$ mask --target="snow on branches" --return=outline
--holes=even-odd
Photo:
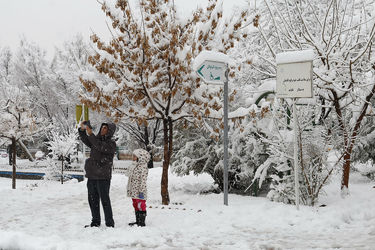
[[[105,2],[101,8],[112,21],[113,33],[113,38],[107,45],[95,33],[91,38],[97,48],[97,52],[89,58],[89,62],[101,73],[107,75],[108,81],[100,82],[85,75],[81,76],[81,81],[90,94],[82,94],[83,101],[93,109],[106,111],[109,115],[118,119],[125,116],[133,118],[139,122],[144,122],[149,119],[166,119],[170,117],[173,121],[185,118],[196,118],[200,120],[221,108],[220,96],[222,95],[220,88],[208,88],[192,73],[193,59],[203,50],[216,50],[225,53],[231,48],[238,37],[239,30],[244,19],[245,13],[232,23],[223,21],[219,24],[222,18],[222,5],[210,0],[206,10],[198,9],[190,19],[182,20],[178,18],[172,1],[140,0],[139,13],[130,5],[128,1],[118,0],[115,5]],[[218,39],[222,34],[226,34],[227,38]]]
[[[167,179],[169,163],[173,148],[173,126],[174,122],[184,119],[190,122],[206,124],[202,121],[223,108],[220,99],[223,92],[221,88],[210,88],[199,80],[192,69],[194,59],[202,50],[215,50],[224,54],[234,47],[234,42],[238,41],[241,33],[240,29],[246,21],[246,11],[228,21],[222,19],[222,1],[219,5],[217,0],[209,0],[205,10],[199,9],[189,18],[185,20],[178,17],[173,1],[139,0],[139,8],[134,8],[125,0],[118,0],[113,3],[108,1],[102,4],[102,9],[111,20],[113,31],[113,38],[109,43],[105,43],[95,34],[90,37],[97,49],[96,53],[88,58],[89,62],[107,78],[101,81],[85,74],[79,79],[89,93],[82,93],[82,102],[94,110],[104,112],[118,121],[124,118],[129,118],[139,123],[147,125],[148,120],[162,120],[164,136],[164,156],[162,180],[162,194],[163,204],[169,204],[169,196],[167,192]],[[212,131],[219,132],[219,127]]]
[[[10,139],[14,139],[17,141],[22,138],[24,140],[30,140],[41,132],[46,128],[46,124],[44,119],[37,116],[30,108],[30,104],[26,94],[20,89],[3,82],[3,86],[2,91],[0,94],[0,124],[2,124],[0,131],[0,137],[4,137]]]
[[[52,130],[49,136],[49,140],[47,144],[50,152],[50,157],[51,155],[53,159],[63,158],[68,156],[69,155],[74,153],[78,144],[77,137],[76,129],[74,128],[70,128],[72,129],[68,132],[63,133],[62,131]]]
[[[257,7],[258,17],[253,23],[255,28],[244,45],[248,53],[252,55],[253,62],[250,66],[255,70],[250,72],[248,79],[257,79],[274,78],[276,70],[275,55],[280,52],[313,49],[316,56],[313,63],[314,83],[314,94],[319,100],[320,111],[318,124],[326,124],[328,116],[335,116],[335,122],[338,126],[342,144],[340,148],[344,158],[343,166],[342,189],[344,193],[349,184],[349,175],[352,151],[355,145],[359,130],[362,125],[362,121],[372,106],[370,102],[375,92],[375,82],[374,45],[375,31],[374,0],[345,1],[286,1],[287,3],[271,0]]]

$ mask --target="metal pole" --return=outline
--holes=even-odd
[[[83,166],[85,165],[86,155],[85,150],[86,152],[86,147],[84,143],[82,142],[83,158]],[[82,110],[81,121],[84,121],[85,117],[84,114],[85,106],[86,105],[82,104]],[[84,168],[85,167],[81,168],[84,169]]]
[[[293,101],[293,108],[294,134],[294,166],[295,186],[295,201],[297,210],[299,210],[299,181],[298,172],[299,168],[298,153],[299,148],[298,141],[299,141],[298,136],[299,133],[298,128],[298,118],[296,105],[297,101],[297,98],[294,98]]]
[[[224,205],[228,205],[228,69],[229,71],[228,65],[225,73],[224,92],[224,181]]]

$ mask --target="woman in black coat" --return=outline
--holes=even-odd
[[[88,199],[92,217],[91,225],[87,225],[87,227],[99,227],[101,223],[100,212],[100,200],[103,207],[105,218],[106,227],[114,227],[114,222],[109,194],[112,172],[113,160],[116,150],[116,143],[112,138],[116,129],[116,125],[112,123],[103,123],[101,126],[98,134],[94,136],[91,126],[85,125],[88,122],[82,122],[80,128],[78,129],[80,137],[83,143],[91,149],[90,156],[85,163],[85,176],[87,177]]]

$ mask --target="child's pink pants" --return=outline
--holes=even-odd
[[[136,199],[132,199],[133,203],[133,208],[134,206],[135,211],[146,211],[146,200]]]

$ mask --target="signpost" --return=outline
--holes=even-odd
[[[224,113],[224,171],[223,175],[224,195],[224,205],[228,205],[228,63],[228,57],[224,54],[217,52],[202,51],[194,61],[194,69],[199,77],[205,82],[209,84],[220,85],[224,85],[224,105],[223,109]]]
[[[299,208],[299,179],[298,175],[299,165],[298,157],[299,145],[299,139],[297,108],[296,109],[297,98],[312,98],[312,62],[314,55],[313,50],[308,50],[306,51],[297,51],[281,53],[276,55],[277,70],[276,85],[276,96],[279,98],[291,98],[293,107],[294,143],[294,165],[295,187],[295,200],[297,211]]]

